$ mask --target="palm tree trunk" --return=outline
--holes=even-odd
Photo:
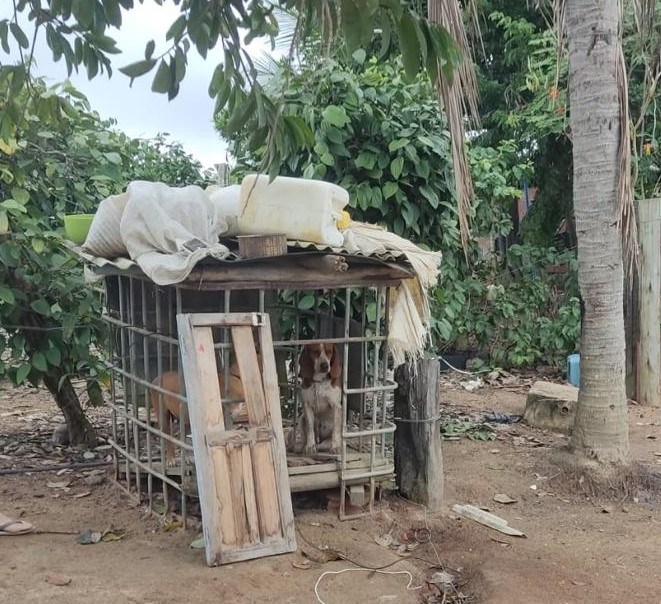
[[[569,44],[569,83],[574,170],[574,205],[577,235],[580,288],[585,307],[581,341],[581,381],[575,425],[571,440],[572,449],[580,455],[603,462],[625,462],[629,452],[627,408],[625,389],[625,349],[623,307],[623,267],[621,233],[619,222],[618,183],[621,135],[618,69],[620,37],[620,9],[618,0],[567,0],[567,36]]]

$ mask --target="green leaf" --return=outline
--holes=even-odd
[[[354,163],[357,168],[365,168],[368,170],[372,170],[374,167],[377,159],[375,154],[368,151],[361,151],[358,156],[354,161]]]
[[[398,24],[398,35],[402,56],[402,60],[406,75],[410,80],[414,79],[421,69],[421,51],[419,42],[421,33],[418,25],[412,16],[408,11],[403,14],[401,19]]]
[[[435,209],[438,207],[440,200],[438,195],[436,191],[429,185],[425,184],[426,185],[421,185],[418,189],[422,195],[426,198],[430,205]]]
[[[409,227],[415,226],[420,216],[420,211],[419,207],[415,204],[409,203],[405,203],[402,207],[402,215],[408,228]]]
[[[13,199],[8,199],[0,203],[0,207],[5,208],[3,209],[13,211],[13,213],[26,214],[27,212],[26,208],[15,200]]]
[[[48,365],[45,357],[42,353],[37,351],[33,354],[32,359],[32,366],[40,372],[45,373],[48,369]]]
[[[158,93],[168,93],[171,86],[171,72],[169,67],[165,60],[161,60],[153,81],[152,83],[151,90]]]
[[[402,173],[404,162],[404,158],[400,156],[396,158],[391,162],[390,167],[390,171],[394,179],[397,180],[399,179]]]
[[[149,62],[152,58],[153,53],[155,49],[155,42],[154,40],[150,40],[146,45],[145,50],[145,60]]]
[[[7,304],[11,305],[15,304],[15,296],[13,291],[8,287],[0,284],[0,301]]]
[[[32,239],[31,241],[32,247],[36,254],[42,254],[45,248],[45,244],[43,240],[41,239]]]
[[[390,142],[388,146],[389,152],[393,153],[398,150],[405,147],[409,144],[410,140],[405,138],[399,138],[401,139],[396,139]]]
[[[334,166],[335,164],[335,160],[333,156],[329,153],[325,153],[320,156],[320,158],[321,162],[326,165],[329,166]]]
[[[397,183],[392,182],[388,181],[383,185],[382,190],[384,199],[388,199],[397,193],[399,189]]]
[[[349,120],[344,107],[333,105],[329,105],[324,109],[322,113],[322,117],[329,123],[334,126],[341,128],[347,124]]]
[[[314,296],[310,294],[306,294],[299,300],[298,305],[298,309],[303,310],[309,310],[314,307],[315,301]]]
[[[174,21],[166,33],[166,40],[172,39],[178,41],[182,36],[185,30],[187,25],[187,21],[186,16],[182,14]]]
[[[49,364],[56,367],[60,366],[61,362],[61,353],[59,349],[55,347],[52,347],[47,350],[45,354],[47,360]]]
[[[16,384],[19,385],[23,383],[29,374],[32,366],[28,363],[22,363],[18,368],[16,372]]]
[[[33,301],[30,306],[36,312],[44,316],[50,316],[51,313],[50,306],[46,300],[42,298]]]
[[[119,153],[115,152],[107,152],[109,153],[104,153],[104,157],[112,164],[119,165],[121,165],[122,161],[122,159]]]
[[[352,54],[353,59],[359,64],[361,65],[365,63],[366,57],[366,52],[364,49],[360,48],[355,51]]]
[[[147,59],[149,60],[144,60],[133,63],[119,69],[120,72],[126,75],[132,79],[143,75],[149,72],[156,65],[157,61],[154,59]]]
[[[14,187],[12,190],[12,198],[18,202],[19,204],[23,205],[27,204],[30,198],[29,192],[22,188]]]
[[[9,230],[9,222],[7,212],[3,210],[0,210],[0,234],[4,234],[8,232]]]
[[[16,22],[10,22],[9,27],[13,36],[20,47],[25,49],[29,48],[30,44],[28,39],[26,35],[21,28]]]

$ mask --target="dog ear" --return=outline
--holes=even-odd
[[[314,373],[314,364],[311,356],[309,352],[308,346],[305,346],[302,351],[299,360],[299,376],[303,379],[304,385],[309,385],[313,377]]]
[[[339,380],[342,375],[342,362],[341,362],[339,349],[337,345],[333,345],[331,362],[330,363],[330,377],[334,380]]]

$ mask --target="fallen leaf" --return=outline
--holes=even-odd
[[[373,539],[377,544],[383,547],[390,547],[393,542],[393,538],[392,534],[388,533],[386,534],[377,536]]]
[[[73,495],[73,498],[82,498],[90,495],[91,493],[91,491],[87,491],[79,493]]]
[[[190,547],[194,549],[205,549],[206,545],[205,540],[203,536],[201,536],[192,542],[191,541]]]
[[[302,570],[308,570],[313,567],[312,566],[312,562],[311,561],[306,559],[307,560],[305,560],[301,562],[292,562],[292,566],[295,568]]]
[[[48,488],[65,488],[70,485],[68,484],[72,481],[68,480],[67,481],[55,482],[48,482],[47,485]]]
[[[167,532],[171,532],[180,528],[182,528],[183,524],[181,520],[172,520],[174,521],[169,521],[165,522],[163,529]]]
[[[45,579],[47,583],[57,586],[65,586],[69,585],[72,581],[71,577],[67,577],[62,575],[48,575]]]
[[[105,542],[109,542],[118,541],[124,538],[126,534],[124,531],[119,531],[107,530],[102,534],[101,541]]]
[[[499,503],[504,504],[512,504],[517,502],[518,501],[512,498],[508,495],[503,493],[498,493],[493,496],[493,500]]]

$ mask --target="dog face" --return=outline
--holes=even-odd
[[[337,382],[341,376],[342,370],[337,346],[329,343],[316,343],[306,345],[303,350],[300,360],[300,374],[305,382],[313,381],[316,376],[326,375],[332,380]]]

